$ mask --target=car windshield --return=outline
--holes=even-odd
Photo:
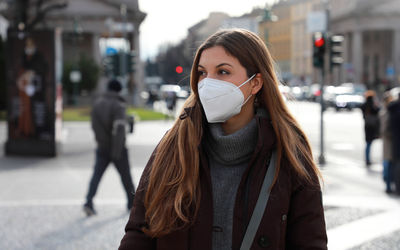
[[[338,95],[363,95],[366,90],[365,86],[361,84],[345,83],[341,85],[337,87],[336,86],[335,93]]]
[[[340,95],[348,95],[355,94],[355,93],[354,89],[353,89],[349,87],[336,87],[335,90],[335,94]]]

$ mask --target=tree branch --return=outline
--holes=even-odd
[[[39,6],[40,9],[39,10],[36,14],[33,20],[27,25],[27,29],[30,30],[34,28],[39,22],[43,21],[46,15],[50,12],[57,9],[61,9],[66,7],[68,6],[67,2],[62,3],[56,4],[46,6],[45,8],[41,9],[41,6]],[[36,3],[41,3],[41,5],[43,4],[43,0],[40,0]],[[36,6],[38,7],[38,5]]]

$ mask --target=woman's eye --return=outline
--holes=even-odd
[[[228,71],[224,70],[219,70],[219,74],[223,75],[227,75],[230,73]]]
[[[198,73],[199,76],[205,76],[206,74],[206,72],[201,70],[199,70]]]

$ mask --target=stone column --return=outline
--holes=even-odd
[[[135,51],[136,55],[135,68],[135,72],[133,73],[132,94],[132,104],[136,106],[140,106],[144,104],[144,100],[140,97],[140,93],[145,89],[144,80],[144,65],[141,61],[140,56],[140,44],[139,35],[140,37],[139,26],[140,25],[138,22],[134,22],[134,28],[131,40],[131,44],[133,45],[132,49]]]
[[[363,83],[363,38],[362,34],[363,34],[361,30],[356,30],[353,32],[352,47],[352,63],[354,71],[354,82]]]
[[[100,36],[98,34],[94,33],[93,35],[92,33],[92,46],[93,52],[92,50],[93,58],[98,65],[101,65],[101,53],[99,44],[99,40]]]
[[[349,64],[351,61],[351,54],[350,56],[351,50],[350,52],[351,45],[350,47],[351,41],[351,37],[350,33],[345,33],[344,36],[344,40],[342,44],[343,48],[342,56],[344,61],[344,64],[340,66],[340,72],[338,77],[340,82],[345,82],[350,78],[349,73]]]
[[[400,30],[396,30],[394,31],[393,42],[393,62],[395,73],[394,78],[394,82],[397,87],[400,83]]]
[[[103,67],[103,64],[101,60],[101,54],[99,41],[101,35],[94,33],[91,36],[91,47],[92,51],[93,59],[98,65],[99,67]],[[98,81],[94,94],[97,95],[104,92],[107,88],[107,84],[109,79],[105,75],[101,74],[100,73]]]

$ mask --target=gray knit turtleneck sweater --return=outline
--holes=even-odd
[[[232,234],[233,214],[237,191],[239,185],[243,174],[247,167],[257,142],[258,135],[258,131],[256,119],[254,118],[243,128],[233,134],[225,135],[220,124],[209,124],[209,128],[207,134],[205,144],[206,151],[208,156],[212,183],[213,205],[213,227],[212,250],[223,250],[232,248]]]

